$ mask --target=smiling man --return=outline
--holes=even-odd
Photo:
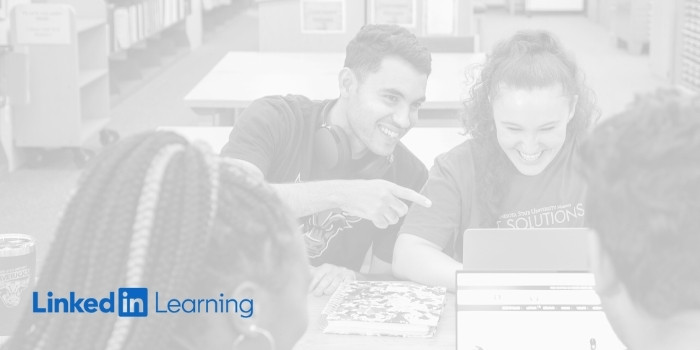
[[[309,289],[318,295],[332,293],[342,281],[365,278],[358,272],[370,247],[373,253],[370,270],[371,274],[390,274],[394,243],[400,222],[412,202],[429,207],[431,201],[417,193],[427,178],[427,169],[399,140],[416,124],[418,108],[424,100],[427,80],[431,70],[431,57],[426,48],[420,45],[415,36],[402,27],[385,25],[366,25],[347,46],[345,63],[338,76],[340,96],[335,100],[313,101],[303,96],[294,95],[265,97],[254,102],[239,117],[222,154],[254,166],[277,190],[279,195],[301,220],[301,229],[312,266],[313,278]]]

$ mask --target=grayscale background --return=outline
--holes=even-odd
[[[371,15],[354,12],[360,2],[370,4],[370,0],[341,0],[348,15],[357,17],[344,23],[340,34],[330,34],[328,39],[309,40],[292,32],[299,27],[299,9],[265,13],[264,7],[282,6],[299,1],[190,0],[186,16],[176,20],[170,28],[144,41],[129,43],[131,32],[112,34],[109,24],[96,29],[97,34],[66,45],[77,45],[78,55],[96,75],[79,82],[67,72],[76,64],[74,56],[48,51],[32,58],[30,45],[12,45],[10,22],[13,7],[27,0],[0,0],[0,138],[3,150],[0,154],[0,233],[22,233],[32,235],[37,243],[37,266],[41,267],[64,206],[81,172],[80,163],[101,150],[98,128],[88,137],[70,136],[45,145],[40,140],[71,132],[69,128],[46,128],[57,120],[82,120],[81,113],[105,121],[100,125],[126,137],[138,132],[169,126],[211,126],[214,120],[226,125],[232,122],[231,113],[224,109],[192,109],[183,100],[190,91],[229,51],[324,51],[341,52],[362,23],[369,23]],[[472,10],[466,35],[475,41],[462,52],[489,52],[495,43],[521,29],[544,29],[553,32],[573,54],[587,76],[587,82],[597,94],[603,119],[621,111],[637,93],[649,92],[661,87],[678,87],[691,91],[699,87],[683,62],[683,55],[692,50],[682,36],[685,18],[682,3],[700,3],[695,1],[651,0],[453,0]],[[456,111],[422,111],[418,127],[457,126]],[[108,10],[104,0],[74,0],[77,18]],[[69,103],[76,89],[85,90],[77,107],[42,109],[41,104]],[[436,1],[434,5],[428,5],[426,0],[415,0],[416,6],[443,6],[453,1]],[[44,73],[28,77],[34,65],[42,65]],[[68,0],[44,0],[49,3],[72,2]],[[447,30],[434,22],[436,32]],[[448,43],[437,50],[453,50]],[[428,152],[437,154],[448,149],[435,149]],[[428,23],[417,24],[424,32]],[[30,42],[38,38],[21,37]]]

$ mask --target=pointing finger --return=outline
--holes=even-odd
[[[403,187],[398,185],[394,185],[391,189],[392,194],[393,194],[397,197],[407,200],[422,206],[428,208],[432,205],[432,202],[426,197],[411,189]]]

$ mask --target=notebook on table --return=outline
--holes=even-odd
[[[396,281],[353,281],[342,284],[331,297],[323,312],[324,318],[324,323],[322,327],[324,333],[413,337],[430,337],[435,333],[444,304],[447,289],[440,287],[430,287],[410,282]]]
[[[594,290],[594,279],[593,274],[582,272],[473,272],[462,271],[456,274],[456,320],[457,350],[497,350],[526,349],[549,350],[624,350],[625,346],[617,338],[602,309],[599,298]]]

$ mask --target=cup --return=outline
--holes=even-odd
[[[8,234],[0,234],[0,337],[11,335],[22,316],[29,307],[32,292],[34,288],[36,257],[35,242],[30,235],[10,233]]]

